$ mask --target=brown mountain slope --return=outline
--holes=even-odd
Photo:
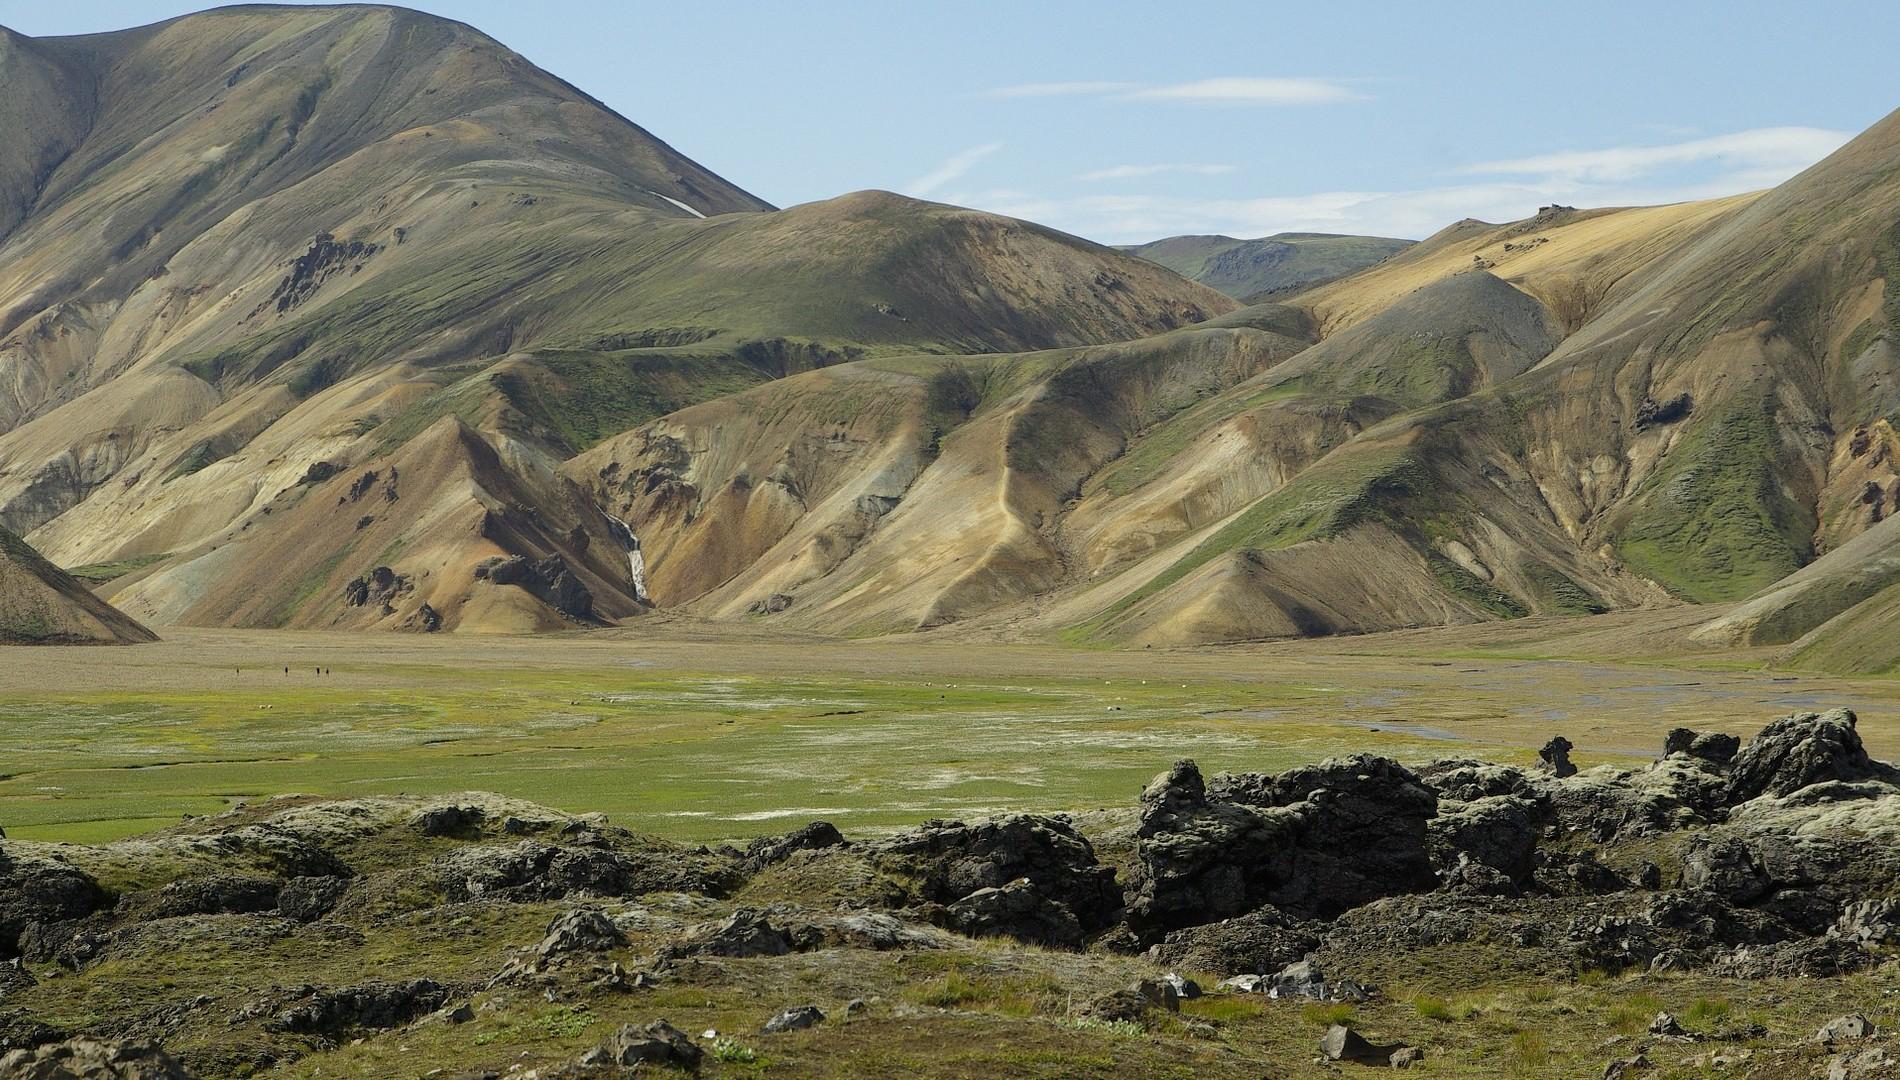
[[[958,365],[929,360],[899,414],[869,433],[840,427],[823,486],[859,513],[841,531],[797,534],[812,505],[792,471],[776,471],[828,437],[831,409],[854,417],[853,392],[825,382],[736,437],[741,452],[721,448],[731,417],[669,432],[666,420],[575,461],[600,496],[653,544],[678,545],[667,600],[730,616],[752,609],[793,625],[863,632],[959,622],[1147,644],[1336,632],[1746,596],[1855,536],[1889,510],[1892,375],[1886,288],[1900,206],[1900,121],[1890,118],[1822,164],[1771,193],[1654,210],[1552,211],[1511,226],[1459,225],[1369,271],[1301,297],[1306,310],[1248,309],[1166,337],[1114,347],[1122,362],[1081,364],[1062,354],[1013,358],[1013,371],[1043,373],[992,393],[989,368],[973,380],[975,406],[955,424],[931,423],[924,400]],[[1200,372],[1230,372],[1158,407],[1124,411],[1191,342]],[[1281,348],[1242,344],[1249,319],[1280,331]],[[764,520],[777,522],[756,546],[732,544]],[[926,455],[916,432],[938,430]],[[697,555],[718,536],[718,559]]]
[[[460,426],[470,483],[453,521],[473,520],[500,494],[550,520],[578,521],[554,469],[566,456],[655,416],[766,381],[859,356],[1072,346],[1161,332],[1235,307],[1231,300],[1136,258],[1023,222],[871,192],[775,212],[470,28],[397,8],[240,7],[88,39],[6,39],[8,79],[87,90],[24,108],[33,139],[0,147],[0,206],[23,207],[0,237],[0,519],[67,564],[166,554],[122,589],[149,619],[356,625],[362,613],[333,610],[338,584],[318,569],[363,573],[366,542],[287,513],[281,500],[330,474],[373,468],[450,419]],[[487,538],[509,554],[546,559],[550,537]],[[423,516],[399,505],[374,525],[412,539]],[[239,551],[270,548],[265,568],[231,572]],[[598,584],[636,607],[624,576]]]
[[[12,533],[0,528],[0,644],[129,644],[158,640],[152,632],[92,594],[82,583],[55,567]]]

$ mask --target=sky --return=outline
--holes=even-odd
[[[1181,233],[1345,232],[1420,238],[1464,217],[1511,221],[1550,203],[1583,206],[1647,204],[1730,194],[1773,185],[1817,160],[1900,104],[1890,57],[1900,34],[1900,5],[1884,0],[1759,3],[1752,0],[1547,3],[1222,0],[1128,3],[1117,0],[722,2],[619,0],[415,0],[410,6],[470,23],[597,98],[725,178],[780,206],[876,187],[1031,219],[1105,243],[1133,243]],[[0,0],[0,23],[31,36],[119,30],[200,9],[188,0]]]

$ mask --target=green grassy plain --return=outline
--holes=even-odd
[[[1628,634],[1637,620],[1629,613],[1586,620],[1522,620],[1511,626],[1217,649],[1125,652],[939,640],[853,642],[754,636],[688,625],[536,638],[425,638],[173,629],[160,644],[118,649],[0,649],[0,825],[15,837],[88,843],[138,833],[251,798],[291,792],[343,796],[490,790],[574,812],[601,811],[626,826],[686,842],[746,838],[827,817],[849,832],[877,832],[931,818],[1129,806],[1148,778],[1183,756],[1210,770],[1274,770],[1344,752],[1373,751],[1413,761],[1465,754],[1524,761],[1553,733],[1573,738],[1585,764],[1652,757],[1668,727],[1684,724],[1746,732],[1787,711],[1843,704],[1862,710],[1864,733],[1876,753],[1900,751],[1900,682],[1777,674],[1756,656],[1713,654],[1660,661]]]

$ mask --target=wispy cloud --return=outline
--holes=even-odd
[[[1500,222],[1524,218],[1551,202],[1588,207],[1653,205],[1719,197],[1772,187],[1826,156],[1849,138],[1848,133],[1816,128],[1773,128],[1689,140],[1662,146],[1612,148],[1489,161],[1451,170],[1458,182],[1400,190],[1349,190],[1252,197],[1205,198],[1188,195],[1076,193],[1034,194],[1016,190],[957,191],[942,196],[950,201],[1036,221],[1105,242],[1139,242],[1171,235],[1217,233],[1251,238],[1286,231],[1336,232],[1421,238],[1465,217]],[[1147,166],[1119,166],[1086,175],[1135,176],[1118,170]]]
[[[962,177],[984,159],[1003,149],[1004,143],[994,142],[969,148],[950,156],[934,170],[911,181],[904,190],[909,194],[921,197],[932,193],[947,184]]]
[[[1238,167],[1229,164],[1160,163],[1156,164],[1122,164],[1081,174],[1078,179],[1089,182],[1141,178],[1164,174],[1219,175],[1235,172]]]
[[[1309,78],[1262,77],[1221,77],[1130,91],[1124,96],[1132,100],[1227,105],[1313,105],[1365,100],[1366,96],[1334,80]]]
[[[1140,88],[1140,83],[1113,81],[1070,81],[1021,84],[996,88],[985,92],[983,96],[998,98],[1018,98],[1072,96],[1096,96],[1128,91]]]
[[[1813,127],[1779,127],[1750,130],[1657,146],[1630,146],[1563,152],[1477,163],[1457,170],[1459,174],[1536,176],[1560,178],[1576,182],[1614,183],[1627,182],[1682,166],[1713,164],[1733,170],[1749,172],[1805,167],[1832,152],[1851,138],[1851,133]]]
[[[1091,97],[1130,101],[1165,102],[1202,105],[1253,105],[1286,106],[1331,104],[1369,99],[1366,95],[1353,89],[1342,80],[1318,78],[1231,76],[1160,85],[1120,81],[1071,81],[1021,84],[986,90],[982,96],[994,98]]]

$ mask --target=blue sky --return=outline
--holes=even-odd
[[[1279,3],[1262,0],[1033,2],[644,3],[603,0],[420,0],[411,6],[469,22],[589,92],[713,170],[780,206],[876,187],[1023,216],[1109,243],[1193,231],[1251,236],[1296,229],[1420,237],[1465,216],[1510,220],[1552,201],[1582,206],[1664,202],[1751,190],[1789,177],[1898,105],[1890,58],[1900,35],[1900,4],[1870,0],[1789,5],[1747,2]],[[82,33],[142,24],[200,8],[188,0],[0,0],[0,22],[28,35]]]

